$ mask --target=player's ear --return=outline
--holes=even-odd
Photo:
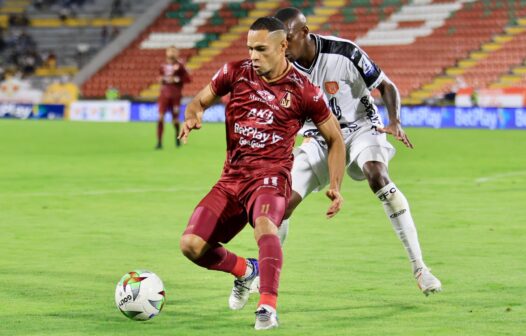
[[[285,52],[288,46],[288,42],[286,38],[285,38],[281,40],[281,49],[284,53]]]
[[[308,26],[305,25],[302,29],[303,34],[306,36],[308,36],[308,35],[310,31],[308,27]]]

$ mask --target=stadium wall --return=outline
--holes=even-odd
[[[498,108],[464,107],[403,106],[401,110],[401,116],[402,124],[406,127],[479,129],[497,129],[526,130],[526,108]],[[136,102],[124,100],[116,101],[100,100],[102,101],[79,101],[72,103],[70,108],[69,119],[73,121],[120,122],[152,122],[157,120],[158,108],[157,103],[145,102]],[[58,104],[20,104],[0,103],[0,118],[37,119],[64,119],[66,106]],[[204,115],[204,122],[224,122],[224,115],[225,107],[220,103],[209,108]],[[388,122],[387,110],[381,105],[378,110],[385,124]],[[182,105],[180,115],[182,121],[184,117],[184,111],[187,105]],[[171,117],[167,114],[166,121],[171,121]]]

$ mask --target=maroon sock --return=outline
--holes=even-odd
[[[199,259],[194,261],[196,264],[207,269],[221,271],[233,274],[237,262],[240,258],[220,245],[211,248]],[[244,274],[244,269],[243,274],[239,275],[234,273],[235,276],[240,276]]]
[[[158,143],[160,143],[162,142],[162,138],[163,134],[164,125],[163,121],[158,121],[157,126],[157,135]]]
[[[265,234],[258,239],[259,253],[260,290],[260,294],[269,294],[272,296],[277,296],[278,294],[279,280],[283,259],[282,251],[279,239],[277,235],[269,234]]]

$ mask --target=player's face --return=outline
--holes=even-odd
[[[289,61],[293,62],[300,58],[304,52],[305,48],[305,39],[308,34],[305,30],[305,26],[293,20],[292,20],[285,23],[287,30],[287,37],[288,47],[286,52],[286,56],[289,60]]]
[[[179,55],[179,52],[177,48],[175,48],[171,47],[166,50],[166,55],[167,59],[171,59],[172,60],[176,59]]]
[[[272,70],[276,68],[280,61],[282,61],[285,54],[286,46],[286,42],[282,31],[269,32],[268,30],[249,30],[247,41],[247,45],[254,69],[258,75],[263,76],[268,75]]]

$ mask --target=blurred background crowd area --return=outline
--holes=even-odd
[[[351,39],[361,46],[398,86],[404,105],[453,105],[462,94],[461,102],[478,106],[480,97],[496,92],[502,95],[526,95],[526,0],[284,0],[75,0],[0,0],[0,73],[2,101],[24,99],[11,94],[22,86],[44,92],[52,85],[66,84],[76,87],[77,99],[104,99],[108,90],[119,93],[111,96],[133,100],[154,101],[159,94],[158,69],[164,59],[165,47],[176,45],[192,74],[193,81],[183,89],[184,96],[190,97],[209,81],[212,75],[223,63],[248,57],[245,45],[247,27],[258,17],[271,15],[279,8],[291,6],[299,8],[306,14],[311,31]]]

